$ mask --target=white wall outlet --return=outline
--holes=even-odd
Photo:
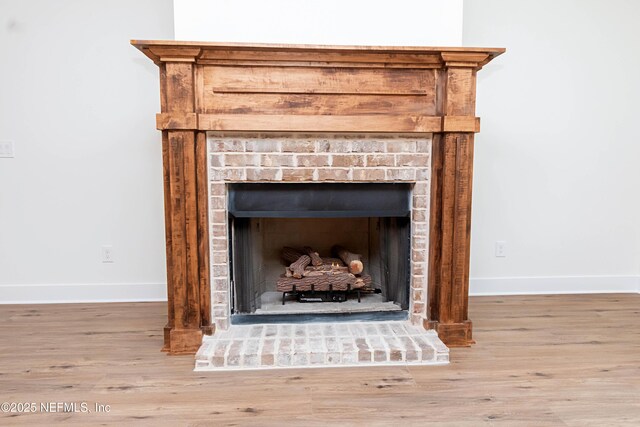
[[[506,245],[506,241],[496,241],[495,244],[495,257],[506,257],[507,255],[506,251],[507,249]]]
[[[113,247],[110,245],[104,245],[101,247],[102,261],[104,263],[114,263],[114,256]]]
[[[14,158],[14,143],[13,141],[3,140],[4,141],[0,141],[0,158]]]

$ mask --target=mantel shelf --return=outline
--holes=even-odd
[[[499,55],[505,52],[505,48],[453,47],[389,46],[363,46],[353,45],[349,46],[327,45],[295,44],[235,43],[149,40],[130,40],[132,44],[156,63],[175,61],[179,59],[202,63],[213,60],[250,61],[303,62],[320,63],[325,62],[337,64],[380,63],[386,66],[402,65],[415,67],[427,65],[434,67],[450,62],[459,64],[464,63],[474,64],[475,67],[481,67]]]

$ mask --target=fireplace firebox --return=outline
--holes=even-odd
[[[260,184],[232,184],[228,186],[229,207],[231,283],[231,324],[238,323],[319,321],[407,319],[409,305],[411,240],[410,219],[411,184],[349,183]],[[295,278],[289,268],[290,261],[284,260],[282,252],[293,248],[300,250],[293,259],[305,253],[305,248],[316,255],[314,264],[309,258],[300,278]],[[352,274],[336,253],[336,245],[357,254],[363,269]],[[323,303],[310,305],[303,303]]]

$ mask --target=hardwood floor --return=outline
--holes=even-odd
[[[0,306],[0,402],[15,402],[45,402],[86,402],[93,412],[95,402],[110,405],[109,413],[0,413],[0,425],[48,424],[57,423],[91,425],[104,423],[170,425],[249,425],[262,426],[295,425],[315,426],[338,425],[426,425],[591,426],[640,425],[640,295],[618,294],[497,297],[472,297],[470,311],[477,343],[473,347],[452,349],[449,367],[405,367],[280,370],[226,373],[194,373],[192,356],[168,356],[161,352],[165,303],[140,303]]]

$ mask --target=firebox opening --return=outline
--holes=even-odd
[[[390,184],[238,184],[229,186],[229,220],[231,236],[232,323],[272,320],[300,321],[332,318],[391,319],[406,318],[409,301],[410,218],[409,209],[410,185]],[[315,255],[315,264],[305,259],[297,271],[288,266],[301,255],[308,254],[309,247]],[[357,258],[356,264],[349,263],[350,256]],[[372,216],[362,216],[369,211]],[[364,270],[357,271],[360,264]]]

